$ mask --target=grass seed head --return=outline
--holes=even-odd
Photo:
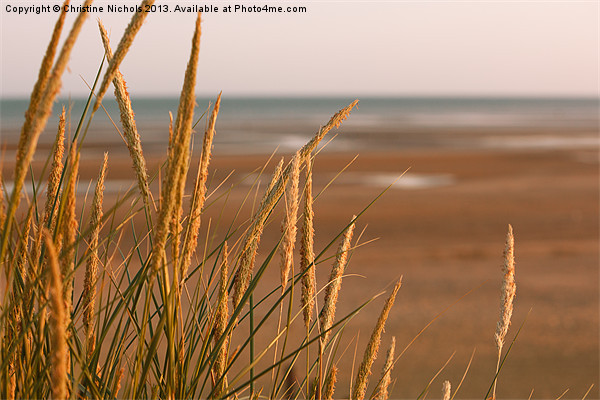
[[[198,14],[192,42],[192,47],[185,75],[173,136],[172,148],[169,155],[169,161],[167,165],[166,180],[162,185],[160,211],[155,226],[153,248],[150,263],[150,269],[152,279],[159,270],[169,232],[169,227],[174,207],[177,202],[176,196],[181,193],[179,189],[185,180],[184,172],[188,170],[186,164],[189,153],[195,97],[196,70],[197,66],[201,32],[200,27],[200,14]]]
[[[396,339],[393,335],[390,346],[387,351],[386,358],[382,372],[382,377],[380,382],[377,388],[376,387],[377,392],[375,398],[378,400],[387,400],[389,397],[388,389],[391,382],[391,374],[393,367],[394,363],[395,351]]]
[[[335,390],[335,385],[337,381],[337,377],[338,369],[336,365],[333,365],[332,367],[325,383],[325,388],[323,393],[323,397],[327,400],[333,400],[333,398]]]
[[[46,125],[52,110],[53,103],[60,90],[62,79],[62,75],[67,65],[72,50],[87,15],[87,11],[93,0],[86,0],[82,6],[84,11],[80,12],[76,18],[71,29],[64,42],[59,55],[50,73],[42,71],[46,66],[47,61],[52,62],[62,26],[60,19],[64,16],[59,17],[56,28],[60,27],[58,34],[54,33],[43,61],[38,80],[32,94],[32,101],[26,113],[25,123],[22,128],[17,151],[15,166],[13,190],[8,205],[6,216],[7,223],[6,234],[2,236],[0,247],[0,258],[4,257],[8,244],[8,239],[12,226],[12,221],[20,202],[20,198],[23,185],[36,149],[39,137]]]
[[[442,389],[443,400],[450,400],[451,396],[451,385],[449,381],[447,380],[443,382]]]
[[[357,217],[353,215],[350,226],[345,231],[337,252],[336,258],[331,271],[328,285],[325,292],[324,304],[319,316],[320,319],[321,331],[327,331],[333,325],[338,297],[341,286],[342,276],[345,270],[347,260],[355,225],[354,221]],[[323,343],[327,342],[331,332],[325,332],[322,339]]]
[[[2,167],[0,164],[0,227],[3,227],[6,215],[5,201],[4,196],[4,187],[2,173]]]
[[[149,208],[151,196],[149,188],[146,161],[143,153],[140,136],[139,136],[129,94],[122,73],[116,68],[113,80],[114,92],[120,112],[120,117],[123,128],[123,132],[137,178],[139,188],[145,205]],[[113,57],[107,32],[100,21],[98,21],[99,28],[107,59],[110,63]]]
[[[304,203],[303,218],[302,235],[300,251],[300,270],[304,274],[302,278],[302,291],[301,302],[305,325],[308,331],[312,319],[315,302],[316,285],[314,245],[314,231],[313,222],[314,216],[312,190],[312,170],[310,166],[310,159],[307,157],[307,172],[304,196]]]
[[[208,168],[210,160],[217,116],[219,111],[221,99],[221,94],[219,94],[212,111],[209,123],[204,135],[201,158],[199,164],[191,202],[186,235],[184,241],[182,253],[182,258],[181,277],[184,278],[190,265],[193,252],[196,247],[199,231],[202,211],[206,198],[206,185],[208,177]]]
[[[514,248],[514,239],[512,226],[509,224],[504,253],[504,262],[502,270],[504,274],[501,289],[500,316],[494,337],[498,351],[502,348],[504,341],[510,325],[513,311],[513,302],[516,294],[515,271]]]
[[[222,253],[221,271],[218,302],[216,310],[214,334],[213,338],[215,345],[220,341],[226,330],[229,319],[228,298],[228,292],[227,288],[228,280],[228,249],[227,242],[224,242]],[[225,373],[227,365],[227,360],[229,344],[229,335],[223,341],[218,351],[217,357],[212,367],[216,382],[221,381],[215,387],[212,398],[221,398],[225,391],[228,385]]]
[[[292,167],[291,169],[290,184],[286,194],[286,212],[285,217],[282,223],[282,229],[284,236],[282,247],[282,256],[280,269],[282,292],[285,290],[287,283],[291,267],[293,263],[293,253],[295,245],[297,232],[297,228],[296,224],[298,211],[299,181],[301,161],[298,153],[296,153],[291,162]]]
[[[98,254],[99,236],[103,214],[103,205],[104,183],[107,169],[108,153],[105,154],[96,185],[92,206],[92,212],[90,224],[91,229],[88,240],[88,252],[86,262],[86,266],[83,297],[83,321],[87,344],[88,356],[93,352],[95,346],[94,329],[95,302],[96,296],[96,286],[99,258]]]
[[[67,371],[68,353],[66,325],[66,312],[63,299],[63,281],[56,250],[50,235],[47,231],[44,237],[48,259],[47,265],[50,278],[50,317],[51,359],[51,388],[52,398],[57,399],[64,399],[68,398],[67,379]]]
[[[233,300],[234,307],[238,306],[242,298],[249,286],[255,262],[255,259],[260,241],[267,218],[275,206],[283,191],[285,185],[282,181],[282,160],[278,165],[275,170],[258,209],[254,216],[250,227],[245,237],[241,252],[239,262],[234,281]]]
[[[142,25],[145,19],[149,13],[147,11],[154,2],[154,0],[144,0],[140,5],[139,12],[135,12],[121,39],[114,54],[114,56],[110,61],[97,94],[93,110],[95,112],[99,107],[103,97],[108,89],[108,87],[117,72],[118,68],[128,51],[135,37]]]
[[[367,389],[369,377],[373,363],[377,357],[381,339],[381,336],[384,330],[385,323],[388,317],[398,291],[400,289],[402,280],[400,279],[396,284],[390,295],[386,301],[380,315],[364,354],[363,360],[360,365],[355,382],[352,399],[359,400],[363,400]]]
[[[50,174],[48,179],[47,194],[44,218],[44,224],[48,224],[51,231],[53,230],[56,217],[56,213],[53,213],[54,207],[54,200],[58,194],[60,182],[64,166],[63,165],[63,160],[65,148],[64,144],[65,134],[65,110],[63,106],[62,112],[59,118],[59,123],[58,130],[56,135],[53,153],[53,159]],[[50,218],[53,218],[49,225]]]

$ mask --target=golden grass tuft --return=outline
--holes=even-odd
[[[75,256],[77,243],[78,229],[78,225],[76,213],[76,195],[80,154],[77,150],[77,141],[74,141],[71,146],[69,161],[67,180],[67,186],[63,195],[64,208],[61,226],[63,252],[61,256],[62,269],[65,280],[64,297],[65,295],[65,309],[69,315],[72,313],[73,275],[75,267]]]
[[[337,381],[337,376],[338,370],[337,366],[333,365],[327,377],[327,379],[325,383],[325,386],[322,397],[327,400],[333,400],[333,398],[335,390],[335,385]]]
[[[312,170],[309,157],[307,159],[306,164],[306,180],[304,192],[304,198],[303,221],[300,254],[300,271],[304,274],[302,278],[302,291],[301,302],[306,329],[309,330],[315,303],[316,281],[314,262],[315,258],[314,253],[314,235],[313,218],[314,220],[312,189]]]
[[[500,351],[503,346],[505,338],[509,328],[513,311],[513,302],[516,294],[515,273],[514,248],[514,239],[512,226],[508,224],[508,230],[504,254],[504,263],[502,268],[504,275],[501,290],[500,316],[494,337],[497,349]]]
[[[171,199],[174,201],[173,207],[173,217],[176,221],[174,225],[179,231],[173,233],[176,242],[180,241],[180,217],[182,213],[182,205],[187,174],[189,169],[190,147],[195,100],[196,67],[197,69],[201,30],[201,16],[199,12],[196,21],[196,26],[194,36],[192,43],[192,49],[186,72],[175,122],[174,133],[175,146],[173,148],[173,153],[170,159],[177,166],[173,176],[169,175],[169,180],[174,186]],[[173,266],[175,275],[178,276],[177,262]],[[178,254],[178,242],[174,253]]]
[[[48,271],[50,278],[50,318],[51,356],[51,388],[52,398],[57,399],[64,399],[68,398],[67,374],[68,352],[66,324],[67,322],[67,312],[64,305],[63,296],[63,281],[57,253],[49,233],[47,230],[44,237],[48,259]]]
[[[352,109],[358,104],[358,100],[354,100],[351,104],[337,112],[324,127],[321,128],[318,132],[299,152],[301,158],[303,159],[307,157],[316,147],[323,138],[330,130],[334,128],[338,128],[343,121],[348,117]]]
[[[13,189],[6,214],[4,230],[6,234],[2,236],[2,241],[0,247],[0,259],[3,259],[7,248],[14,215],[19,205],[21,193],[27,173],[37,146],[39,137],[45,127],[51,112],[52,105],[60,90],[61,84],[61,78],[70,56],[71,51],[87,16],[87,8],[93,0],[86,0],[83,6],[83,11],[79,13],[74,22],[72,28],[64,42],[60,53],[51,71],[48,71],[48,63],[53,60],[62,27],[61,16],[57,23],[41,67],[40,72],[26,115],[26,119],[21,131],[16,157]]]
[[[225,333],[229,319],[228,298],[228,272],[229,268],[228,263],[228,249],[227,242],[224,242],[222,252],[221,274],[220,279],[218,303],[215,314],[214,343],[216,347]],[[221,398],[227,387],[227,376],[224,374],[227,366],[227,359],[229,343],[229,337],[226,337],[222,342],[218,351],[218,355],[212,368],[213,379],[216,384],[213,393],[212,398]]]
[[[59,123],[53,151],[53,159],[50,174],[48,179],[47,194],[44,217],[44,224],[48,226],[51,231],[55,229],[56,214],[53,214],[54,202],[58,195],[60,182],[63,171],[63,159],[65,147],[64,145],[65,133],[65,110],[63,106],[62,112],[59,118]]]
[[[4,224],[6,213],[4,194],[4,185],[3,181],[2,168],[0,164],[0,226],[1,228]]]
[[[275,170],[251,225],[245,237],[239,259],[238,267],[235,275],[232,299],[234,308],[237,308],[249,286],[254,267],[255,259],[265,223],[267,218],[280,196],[284,186],[280,186],[279,190],[275,190],[277,184],[281,181],[283,161],[282,159]]]
[[[200,159],[191,202],[187,226],[186,235],[184,239],[181,260],[182,258],[181,275],[182,279],[184,279],[190,266],[192,256],[197,244],[197,240],[199,232],[202,211],[206,198],[206,185],[208,177],[208,168],[210,161],[217,117],[218,116],[221,100],[221,92],[216,101],[210,118],[209,123],[204,135],[201,159]]]
[[[445,400],[450,400],[451,398],[451,385],[449,381],[447,380],[443,382],[442,389],[442,399]]]
[[[272,179],[268,187],[245,240],[241,253],[243,257],[249,258],[247,254],[255,254],[257,244],[253,238],[260,237],[259,233],[262,229],[267,217],[283,193],[292,173],[293,166],[290,162],[282,172],[276,173],[281,169],[277,168],[274,176],[278,179]],[[312,139],[299,150],[298,153],[300,160],[305,160],[329,131],[340,124],[349,114],[352,109],[358,102],[356,99],[353,103],[337,112],[329,121],[326,125],[319,130]],[[239,267],[236,273],[233,297],[234,308],[237,306],[248,286],[251,274],[250,263],[246,265],[240,262],[240,266],[244,266],[244,268]]]
[[[88,246],[89,250],[86,259],[86,266],[83,297],[83,323],[85,332],[88,358],[95,349],[94,319],[95,311],[96,287],[99,259],[98,253],[99,239],[99,235],[102,223],[103,211],[104,182],[106,174],[108,158],[108,153],[105,154],[96,185],[92,206],[92,211],[90,225],[91,229],[88,240]]]
[[[320,329],[324,333],[321,340],[324,344],[327,343],[330,334],[329,330],[333,324],[335,317],[336,306],[341,285],[342,278],[346,265],[350,248],[355,225],[356,215],[351,218],[351,224],[345,229],[342,240],[338,248],[335,261],[331,271],[328,285],[325,294],[324,303],[319,316],[320,322]]]
[[[391,340],[391,343],[386,355],[384,366],[382,372],[382,377],[378,386],[376,389],[376,394],[375,399],[380,400],[386,400],[389,398],[389,394],[388,389],[391,382],[391,374],[394,364],[395,351],[396,339],[394,335]]]
[[[61,116],[60,114],[58,128],[52,152],[52,163],[46,190],[46,199],[43,220],[39,225],[37,234],[32,251],[32,260],[36,266],[40,255],[42,240],[42,228],[46,227],[50,232],[54,232],[57,214],[54,212],[55,206],[55,201],[59,196],[60,182],[63,171],[63,165],[65,130],[65,109],[63,105]]]
[[[124,374],[124,368],[120,368],[118,372],[113,393],[115,398],[119,398],[119,394],[121,387],[122,381]]]
[[[36,110],[41,100],[50,75],[53,62],[55,57],[56,51],[66,16],[66,12],[64,7],[69,5],[70,0],[66,0],[61,8],[61,11],[57,20],[43,59],[41,65],[38,75],[38,79],[32,91],[30,98],[30,103],[27,111],[25,115],[25,127],[32,123]],[[23,132],[28,131],[25,128]]]
[[[353,391],[352,399],[359,400],[363,400],[366,392],[369,377],[373,363],[376,359],[380,344],[382,334],[384,330],[385,323],[388,317],[398,291],[401,288],[402,278],[396,284],[387,300],[382,310],[376,325],[372,333],[361,363],[359,367]]]
[[[80,147],[74,138],[64,167],[65,113],[63,108],[54,145],[43,216],[38,216],[38,199],[29,200],[26,218],[15,217],[40,133],[45,126],[61,83],[61,78],[86,15],[80,12],[54,64],[65,15],[63,10],[57,22],[33,90],[17,150],[13,191],[7,203],[4,198],[2,171],[0,167],[0,217],[1,237],[0,260],[5,266],[5,293],[0,320],[3,341],[0,347],[4,367],[0,372],[0,395],[10,398],[70,398],[107,398],[189,398],[260,397],[264,388],[256,387],[273,369],[271,400],[285,390],[283,397],[297,398],[306,392],[309,397],[333,399],[341,355],[337,354],[343,332],[327,347],[331,328],[345,325],[368,301],[334,324],[338,298],[355,228],[356,215],[343,232],[325,291],[323,308],[313,324],[317,292],[315,270],[313,191],[312,155],[325,135],[347,118],[357,101],[339,111],[285,165],[281,159],[246,230],[232,223],[223,241],[213,241],[220,229],[208,229],[205,252],[197,267],[191,270],[191,260],[197,248],[201,216],[206,202],[208,171],[221,99],[220,93],[207,123],[188,215],[182,215],[186,181],[191,157],[197,67],[201,32],[200,17],[198,13],[176,119],[170,116],[168,153],[156,225],[151,222],[150,213],[154,206],[140,139],[125,82],[118,68],[147,13],[135,13],[113,56],[104,26],[99,26],[109,65],[93,108],[95,112],[111,82],[114,86],[126,140],[140,192],[132,201],[132,207],[123,214],[118,203],[104,215],[104,188],[108,159],[105,153],[91,204],[90,221],[85,229],[80,229],[76,212]],[[494,337],[498,352],[497,373],[511,318],[515,294],[514,237],[509,224],[504,260],[500,319]],[[352,399],[363,400],[388,316],[403,281],[399,279],[386,301],[367,344],[352,390]],[[261,237],[279,200],[285,201],[285,216],[281,226],[281,249],[273,245],[267,260],[252,277]],[[281,295],[277,287],[268,294],[249,293],[251,279],[259,280],[272,256],[281,250]],[[265,348],[255,351],[263,323],[280,305],[280,323],[284,301],[289,305],[287,321]],[[300,277],[292,271],[299,206],[299,176],[305,162],[306,176],[300,256]],[[371,398],[388,399],[397,341],[392,337],[380,380]],[[295,284],[301,285],[301,299],[306,337],[297,348],[287,336],[300,313],[292,317]],[[239,320],[249,324],[251,332],[240,332],[243,343],[230,350],[232,336]],[[285,333],[283,349],[264,370],[262,359]],[[85,279],[80,299],[73,296],[77,268],[85,263]],[[137,201],[142,197],[148,231],[139,232]],[[294,363],[306,355],[306,376],[295,378]],[[121,236],[132,231],[133,246],[122,248]],[[318,340],[319,358],[310,363],[312,344]],[[252,294],[249,311],[242,314],[242,299]],[[451,399],[450,382],[443,383],[443,400]],[[100,238],[104,221],[111,227],[106,238]],[[236,254],[230,254],[227,239],[236,241]],[[230,316],[229,295],[236,310]],[[237,261],[232,271],[229,266],[230,256]],[[106,265],[99,281],[99,263]],[[315,326],[321,335],[310,339]],[[99,254],[100,247],[107,248],[101,261]],[[157,273],[160,288],[152,287]],[[144,0],[141,7],[154,4],[152,0]],[[288,366],[282,375],[279,370],[285,362]],[[171,245],[171,258],[167,258],[167,245]],[[169,267],[173,269],[173,281],[169,280]],[[31,227],[33,248],[29,251]],[[330,241],[321,254],[334,245]],[[96,307],[97,295],[103,305]],[[87,212],[83,203],[81,216]]]
[[[117,73],[118,68],[128,51],[134,39],[148,14],[147,7],[152,5],[155,0],[143,0],[140,6],[141,12],[135,12],[120,41],[114,55],[110,61],[96,97],[96,101],[94,105],[93,112],[97,111],[106,92],[110,83]]]
[[[296,226],[298,210],[299,184],[301,161],[299,153],[296,153],[291,162],[291,166],[290,184],[289,188],[286,192],[286,213],[282,225],[282,231],[284,235],[282,246],[280,273],[282,292],[286,289],[289,273],[293,263],[293,253],[295,245],[297,232],[297,226]]]
[[[504,274],[501,289],[500,316],[494,337],[495,342],[498,352],[496,371],[496,375],[499,373],[501,358],[503,345],[509,328],[511,323],[511,319],[513,311],[513,304],[516,294],[515,271],[514,248],[514,238],[512,226],[509,223],[504,253],[504,263],[502,269]],[[496,396],[497,377],[494,381],[492,396],[495,400]]]
[[[25,330],[22,324],[25,317],[24,314],[28,312],[30,302],[32,295],[33,278],[29,267],[30,263],[30,259],[28,250],[30,233],[34,213],[32,208],[30,207],[24,222],[24,228],[18,246],[17,265],[17,269],[23,283],[20,293],[15,290],[12,309],[12,323],[14,323],[15,332],[19,335],[24,333],[24,344],[25,356],[29,356],[31,351],[31,334]]]
[[[200,26],[200,14],[198,14],[192,44],[192,48],[185,75],[176,122],[173,135],[173,144],[167,167],[167,175],[166,180],[169,184],[162,185],[160,210],[154,233],[154,240],[150,267],[152,278],[158,272],[166,243],[173,212],[179,187],[186,181],[181,172],[186,171],[186,163],[189,156],[189,150],[192,127],[193,113],[195,98],[196,67],[197,67],[201,31]],[[163,277],[166,281],[166,271],[163,267]]]
[[[150,209],[151,196],[148,181],[146,162],[143,154],[140,137],[138,133],[130,98],[124,79],[118,68],[116,68],[113,80],[114,92],[120,112],[120,117],[123,128],[123,132],[137,178],[138,184],[145,205],[149,211]],[[113,58],[113,56],[108,35],[100,20],[99,19],[98,24],[107,60],[110,62]]]
[[[30,277],[28,265],[28,249],[30,233],[33,217],[33,208],[29,208],[29,210],[23,223],[24,228],[21,234],[21,237],[18,244],[17,265],[21,278],[24,282],[26,287]]]
[[[266,195],[271,193],[277,183],[278,183],[282,176],[283,172],[284,158],[282,157],[277,165],[274,170],[272,178],[269,183],[265,192]],[[265,202],[261,203],[261,207],[263,207],[267,205]],[[264,200],[268,199],[268,196],[265,196]]]

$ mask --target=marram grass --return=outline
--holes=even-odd
[[[130,97],[126,87],[125,80],[117,67],[113,80],[114,92],[120,112],[120,118],[123,129],[123,135],[126,141],[136,174],[138,185],[141,195],[146,207],[149,207],[150,201],[150,191],[148,181],[146,162],[143,154],[140,137],[138,133],[136,125]],[[112,62],[113,56],[108,35],[100,20],[98,24],[107,60]]]
[[[352,246],[353,232],[365,210],[360,210],[324,248],[315,248],[315,241],[312,184],[315,149],[328,132],[340,126],[359,101],[355,101],[335,113],[294,156],[278,164],[255,212],[243,222],[233,222],[226,235],[204,243],[198,240],[202,228],[210,233],[210,224],[202,222],[210,191],[210,162],[221,101],[220,93],[207,120],[192,191],[187,191],[186,184],[191,161],[197,63],[200,49],[201,21],[198,14],[177,114],[170,121],[166,161],[159,171],[148,171],[130,100],[119,66],[148,14],[135,13],[113,55],[104,26],[98,23],[108,65],[98,88],[93,107],[91,94],[81,120],[86,120],[65,144],[65,111],[61,114],[49,160],[50,170],[37,184],[34,199],[22,194],[40,134],[44,131],[66,67],[86,14],[78,15],[60,51],[57,46],[66,13],[60,13],[26,112],[14,166],[0,168],[0,259],[3,273],[0,324],[0,398],[231,398],[335,398],[336,381],[352,374],[338,352],[347,322],[375,298],[368,299],[345,315],[336,317],[336,308]],[[88,127],[111,83],[120,111],[122,130],[138,183],[133,190],[105,205],[104,188],[110,166],[108,153],[102,158],[91,202],[77,195],[80,186],[79,165]],[[369,386],[369,379],[401,281],[390,292],[368,342],[354,382],[351,398],[389,398],[394,379],[395,340],[392,336],[380,380]],[[510,226],[506,247],[500,318],[495,337],[499,358],[495,373],[490,367],[494,388],[501,365],[500,358],[512,315],[514,292],[514,240]],[[264,296],[256,291],[266,270],[279,268],[281,283]],[[328,282],[317,282],[315,270],[338,244]],[[260,243],[264,230],[274,228],[281,235],[278,243],[268,246]],[[304,341],[294,344],[287,339],[291,330],[301,330]],[[5,193],[6,171],[13,171],[13,192]],[[161,175],[159,192],[151,193],[151,176]],[[265,327],[280,317],[274,334]],[[450,385],[445,383],[443,397],[448,399]],[[279,205],[284,211],[282,221],[275,211]],[[300,258],[294,261],[294,248],[300,248]],[[317,299],[322,292],[323,303],[319,313]]]
[[[103,209],[104,182],[106,174],[108,159],[108,153],[105,153],[97,181],[92,204],[92,211],[90,223],[90,233],[88,239],[88,249],[86,263],[84,290],[82,295],[83,301],[83,323],[86,339],[87,353],[92,354],[95,344],[94,317],[96,310],[96,290],[99,260],[98,253],[99,236],[102,225]]]

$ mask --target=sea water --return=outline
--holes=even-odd
[[[361,97],[359,104],[339,131],[340,135],[329,145],[332,151],[355,151],[363,149],[385,150],[390,151],[423,147],[463,148],[484,147],[598,147],[599,100],[595,98],[492,98],[408,97],[396,98]],[[222,153],[272,153],[276,148],[283,152],[293,151],[307,141],[333,114],[353,101],[353,97],[277,97],[243,98],[229,97],[224,93],[218,118],[215,151]],[[169,113],[176,114],[178,102],[175,97],[135,98],[133,105],[136,121],[145,151],[162,150],[168,139]],[[95,115],[85,140],[88,145],[113,148],[121,145],[119,114],[115,99],[107,96],[101,109]],[[29,99],[0,99],[0,145],[16,144]],[[87,99],[63,99],[56,102],[45,132],[40,139],[41,144],[53,142],[59,114],[63,105],[69,110],[71,135],[75,132]],[[206,112],[215,99],[198,97],[195,113],[195,132],[202,133],[206,124]]]

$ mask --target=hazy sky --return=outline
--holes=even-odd
[[[479,1],[397,1],[375,2],[353,1],[292,1],[282,2],[214,1],[163,1],[156,4],[218,5],[257,4],[306,6],[308,12],[295,14],[207,13],[203,15],[201,49],[197,90],[202,94],[214,95],[221,90],[230,95],[482,95],[597,96],[599,87],[599,1],[505,1],[501,2]],[[179,94],[188,56],[195,14],[155,13],[148,16],[121,68],[133,96]],[[55,12],[21,15],[6,10],[9,5],[62,4],[55,1],[1,0],[1,80],[3,97],[26,96],[33,87],[41,59],[57,16]],[[96,22],[99,17],[110,32],[114,49],[130,17],[129,13],[105,13],[90,15],[75,49],[65,77],[62,95],[83,95],[88,90],[80,77],[92,82],[103,53]],[[135,5],[140,1],[95,1],[95,5]],[[68,30],[74,17],[73,13],[66,21]]]

